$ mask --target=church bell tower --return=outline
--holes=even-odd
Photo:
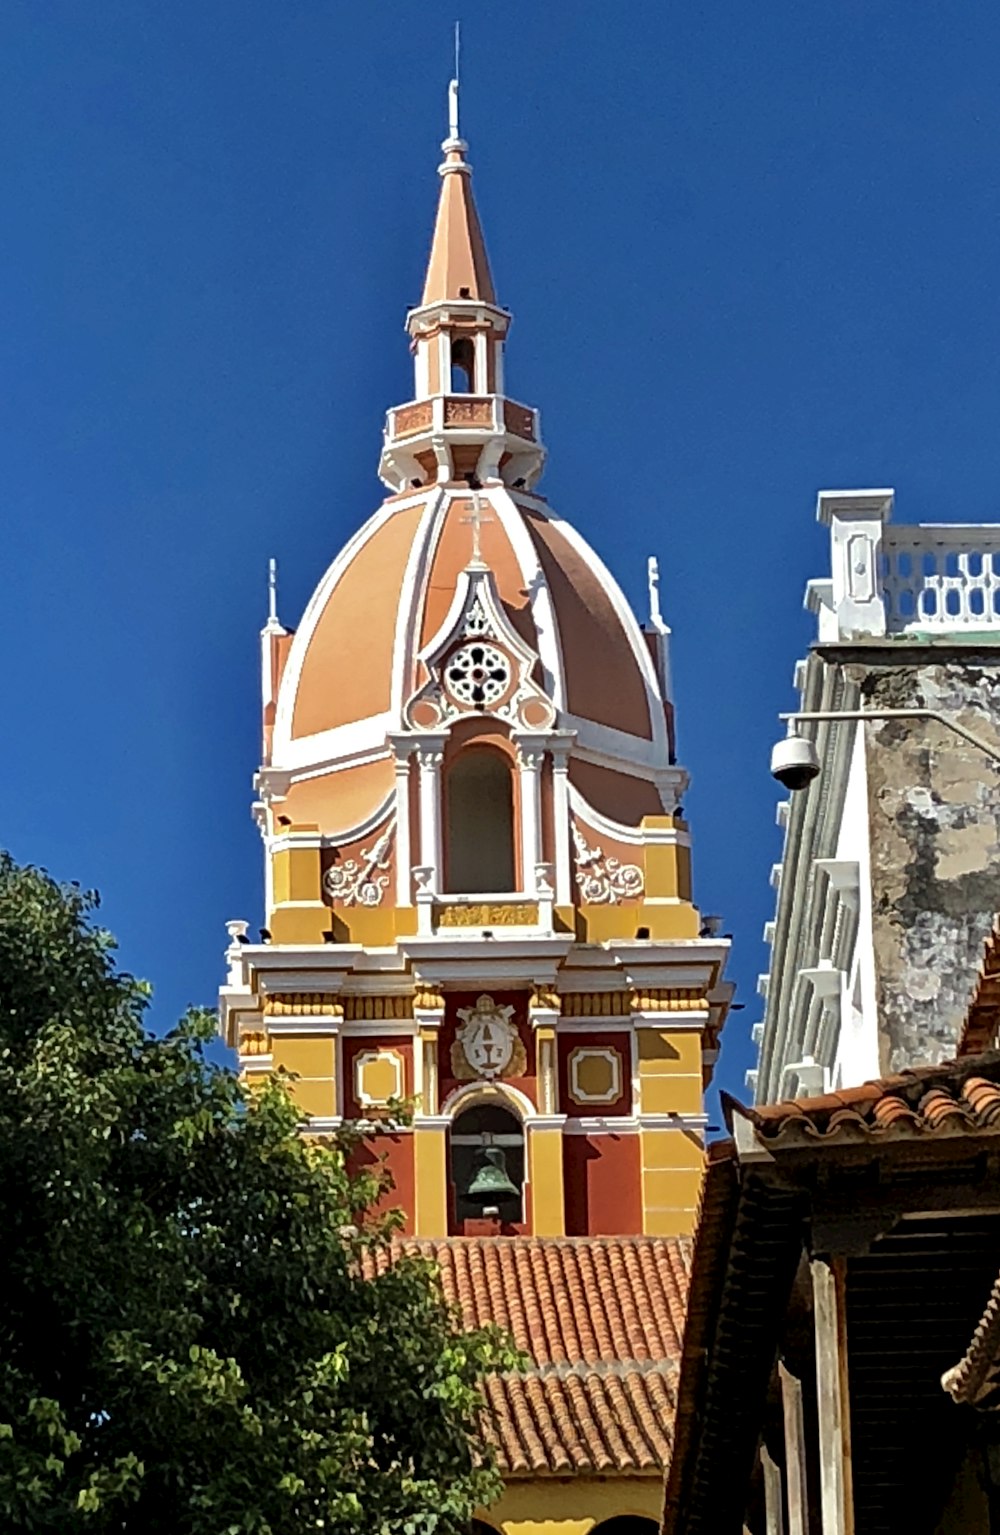
[[[231,922],[227,981],[221,992],[223,1028],[247,1075],[286,1068],[310,1134],[330,1133],[344,1119],[378,1122],[409,1231],[424,1237],[678,1235],[693,1228],[704,1142],[703,1087],[710,1077],[731,988],[721,979],[727,948],[692,904],[689,831],[679,806],[687,775],[676,760],[668,656],[652,561],[649,620],[641,626],[608,569],[538,489],[545,459],[538,411],[507,394],[505,350],[512,317],[496,300],[453,85],[437,212],[421,303],[406,316],[414,369],[413,398],[388,410],[378,471],[389,493],[323,574],[295,632],[281,625],[274,600],[262,634],[263,740],[254,811],[265,855],[266,943],[247,942],[247,923]],[[413,1119],[396,1125],[391,1106],[409,1101]]]

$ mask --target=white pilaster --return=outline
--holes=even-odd
[[[429,348],[433,343],[423,338],[418,341],[415,352],[414,361],[415,387],[414,398],[418,400],[425,399],[429,392]]]
[[[441,766],[443,759],[444,737],[425,738],[417,747],[417,757],[419,769],[419,810],[421,867],[432,872],[428,883],[432,889],[440,890],[443,859],[441,821]]]
[[[412,858],[410,808],[410,752],[397,747],[394,766],[395,775],[396,853],[396,906],[408,906],[412,904]]]
[[[451,336],[443,329],[438,333],[439,371],[439,395],[450,394],[451,386]]]
[[[555,897],[557,905],[566,906],[572,904],[572,863],[570,845],[570,819],[568,785],[569,746],[560,746],[552,749],[552,772],[554,829]]]
[[[520,785],[522,887],[527,894],[536,894],[537,866],[541,859],[541,772],[544,759],[544,750],[539,742],[526,737],[517,743],[517,757]]]
[[[475,359],[473,391],[478,394],[486,394],[490,393],[488,386],[488,355],[487,351],[488,337],[485,331],[480,330],[476,333],[474,342],[475,350]]]
[[[832,600],[840,639],[861,636],[885,636],[886,617],[881,578],[881,546],[883,527],[892,515],[893,491],[883,490],[820,492],[817,504],[817,519],[831,529]]]

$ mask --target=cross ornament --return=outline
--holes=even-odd
[[[478,493],[473,491],[472,498],[472,513],[459,519],[462,523],[471,525],[473,532],[472,564],[480,567],[483,563],[481,552],[480,537],[481,528],[484,523],[492,523],[495,519],[484,513]]]

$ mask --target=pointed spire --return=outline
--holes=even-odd
[[[459,135],[459,87],[457,77],[449,83],[449,135],[442,145],[445,158],[439,169],[442,181],[436,221],[421,306],[443,301],[468,298],[495,305],[496,301],[485,244],[471,189],[471,167],[465,159],[468,146]]]

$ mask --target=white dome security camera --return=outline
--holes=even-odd
[[[793,792],[804,790],[820,773],[819,757],[813,742],[795,733],[791,733],[774,745],[772,752],[770,770],[773,777],[789,790]]]

